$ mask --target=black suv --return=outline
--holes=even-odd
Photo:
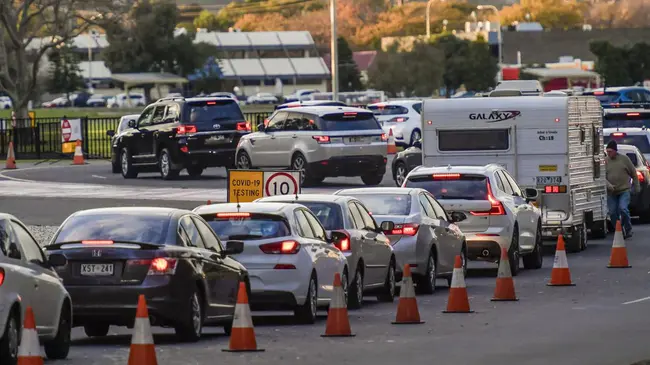
[[[139,172],[160,172],[163,179],[168,180],[177,177],[182,169],[186,169],[190,177],[199,177],[206,167],[233,167],[236,148],[240,137],[251,132],[250,123],[246,121],[238,103],[233,99],[216,97],[194,98],[171,97],[161,99],[146,107],[138,119],[129,121],[128,128],[113,138],[112,152],[115,161],[119,161],[123,178],[136,178]]]

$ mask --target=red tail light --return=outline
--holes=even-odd
[[[382,142],[386,142],[388,140],[388,136],[384,133],[382,133],[381,136],[381,140]]]
[[[396,122],[398,123],[407,121],[410,118],[406,117],[395,117],[388,121],[391,122]]]
[[[487,182],[487,200],[490,202],[491,206],[490,210],[482,212],[470,212],[471,215],[477,216],[500,215],[506,215],[505,210],[502,203],[495,198],[492,193],[491,186],[489,182]]]
[[[644,183],[645,181],[645,177],[642,172],[637,170],[636,172],[637,174],[638,179],[640,183]]]
[[[3,283],[5,278],[5,272],[3,268],[0,268],[0,285],[1,287]]]
[[[357,114],[357,112],[344,112],[343,115],[346,116],[356,116]]]
[[[545,186],[544,189],[544,193],[547,194],[566,193],[567,191],[567,186],[565,185],[558,185],[560,186],[555,185],[551,185],[549,186]]]
[[[260,249],[266,254],[297,254],[300,248],[300,244],[295,241],[282,241],[284,242],[271,243],[260,245]]]
[[[392,235],[399,235],[414,236],[418,233],[419,225],[414,223],[405,223],[403,224],[396,224],[393,229],[393,230],[390,231],[386,231],[385,234]]]
[[[245,131],[250,132],[251,130],[251,124],[248,122],[239,122],[241,123],[237,123],[236,128],[237,131]]]
[[[245,213],[236,212],[232,213],[217,213],[217,218],[241,218],[250,217],[251,214],[249,213]]]
[[[266,126],[269,124],[269,119],[264,119],[263,123],[265,127]]]
[[[95,245],[111,245],[115,242],[111,240],[85,240],[81,242],[82,244]]]
[[[190,134],[198,132],[196,126],[192,125],[182,125],[178,127],[177,128],[176,133],[179,134],[183,135],[184,134]]]
[[[626,134],[622,132],[616,132],[611,134],[613,135],[611,136],[618,137],[622,137],[626,136]]]
[[[632,112],[633,113],[628,113],[625,115],[630,116],[640,116],[640,113]]]
[[[330,137],[328,136],[312,136],[312,138],[316,140],[319,144],[330,143]]]
[[[149,268],[148,275],[172,275],[175,273],[178,261],[172,258],[160,258],[160,257],[152,260]]]
[[[433,174],[433,176],[432,176],[434,180],[459,180],[461,175],[457,173],[440,173],[438,174]]]
[[[341,251],[345,252],[351,250],[351,245],[350,236],[347,231],[340,230],[336,232],[339,232],[344,233],[346,237],[341,239],[337,242],[334,243],[335,247],[336,247]]]

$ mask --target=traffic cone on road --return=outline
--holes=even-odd
[[[16,164],[14,147],[13,142],[9,142],[5,169],[17,169],[17,165]]]
[[[470,306],[465,282],[461,256],[457,255],[455,258],[454,269],[453,269],[451,285],[449,290],[449,294],[447,308],[443,313],[474,313],[470,308]]]
[[[413,282],[409,264],[405,264],[404,267],[402,282],[400,292],[400,296],[397,311],[396,320],[391,324],[421,324],[426,322],[420,320],[420,317]]]
[[[565,243],[562,235],[560,234],[558,238],[554,262],[551,275],[551,281],[546,285],[551,286],[576,286],[572,282],[565,249]]]
[[[499,264],[494,297],[490,300],[495,301],[519,301],[515,294],[514,281],[511,272],[507,249],[502,247],[501,250],[501,256]]]
[[[31,306],[26,308],[24,323],[21,335],[21,340],[18,352],[17,365],[43,365],[44,361],[41,355],[39,339],[36,329],[33,311]]]
[[[397,153],[397,148],[396,146],[392,128],[389,129],[387,148],[387,154],[389,155],[393,155]]]
[[[336,272],[333,284],[334,288],[332,297],[329,308],[325,334],[321,335],[323,337],[351,337],[355,336],[351,331],[347,308],[345,301],[345,295],[342,286],[341,275]]]
[[[613,241],[609,263],[607,267],[610,268],[630,268],[625,241],[622,230],[621,220],[617,220],[615,233]]]
[[[157,365],[157,360],[148,312],[145,296],[143,295],[139,295],[135,321],[134,323],[133,332],[128,361],[128,365]]]
[[[249,301],[245,282],[240,281],[237,296],[237,302],[235,308],[231,335],[228,349],[222,349],[222,351],[229,352],[260,352],[266,350],[257,348],[256,338],[255,336],[251,312],[249,305]]]
[[[74,155],[73,160],[73,165],[84,165],[85,163],[82,149],[81,142],[80,140],[77,140],[76,143]]]

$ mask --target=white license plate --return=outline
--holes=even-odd
[[[114,272],[114,264],[81,264],[80,273],[83,276],[112,276]]]
[[[350,143],[362,143],[366,142],[366,138],[362,137],[350,137],[349,140]]]
[[[561,184],[562,180],[562,176],[537,176],[536,179],[536,184],[539,185],[554,185]]]

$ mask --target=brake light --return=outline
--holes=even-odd
[[[487,185],[487,200],[490,202],[491,206],[490,210],[482,212],[470,212],[471,215],[477,216],[500,215],[506,215],[505,210],[502,203],[494,197],[492,192],[490,184],[488,180]]]
[[[356,116],[357,114],[357,112],[344,112],[343,115],[346,116]]]
[[[460,178],[460,174],[456,173],[441,173],[437,174],[433,174],[432,176],[434,180],[456,180]]]
[[[149,268],[148,275],[172,275],[175,273],[178,261],[172,258],[163,258],[159,257],[152,260]]]
[[[251,124],[248,122],[239,122],[238,124],[237,122],[236,129],[238,131],[251,131]]]
[[[198,131],[197,130],[196,126],[192,125],[182,125],[178,127],[176,133],[179,134],[188,134],[195,133]]]
[[[394,228],[390,231],[386,231],[385,234],[392,235],[400,235],[413,236],[417,234],[419,227],[419,225],[414,223],[405,223],[403,224],[396,224]]]
[[[337,242],[334,243],[334,246],[338,248],[339,250],[344,252],[346,251],[350,251],[351,247],[350,242],[350,236],[346,231],[341,230],[336,232],[339,232],[344,233],[346,237],[341,239]]]
[[[389,122],[404,122],[408,120],[410,118],[406,117],[394,117],[396,118],[392,118]]]
[[[616,132],[611,134],[613,135],[611,136],[618,137],[622,137],[626,135],[625,133],[621,132]]]
[[[300,246],[299,242],[289,240],[290,241],[285,241],[273,243],[264,244],[259,246],[262,251],[266,254],[296,254],[299,252]]]
[[[217,213],[217,217],[220,218],[235,218],[250,217],[251,214],[249,213],[244,213],[236,212],[234,213]]]
[[[632,112],[633,113],[628,113],[625,115],[630,116],[640,116],[640,113]]]
[[[115,242],[111,240],[85,240],[81,242],[82,244],[95,245],[111,245]]]
[[[328,136],[312,136],[312,138],[316,140],[319,144],[328,143],[330,143],[330,137]]]
[[[269,119],[264,119],[263,123],[265,127],[266,126],[269,124]]]
[[[594,95],[604,95],[604,92],[602,91],[596,91],[595,90]]]
[[[382,142],[386,142],[388,140],[388,136],[384,133],[382,133],[381,136],[381,140]]]
[[[638,170],[636,171],[638,179],[640,183],[644,183],[645,181],[645,177],[641,171]]]
[[[216,101],[209,101],[205,103],[208,105],[216,105]]]
[[[567,187],[568,186],[564,185],[555,186],[557,185],[552,185],[550,186],[545,186],[544,189],[544,193],[548,194],[561,193],[566,193],[567,191]]]
[[[3,268],[0,268],[0,285],[1,287],[4,281],[5,276],[5,272]]]

